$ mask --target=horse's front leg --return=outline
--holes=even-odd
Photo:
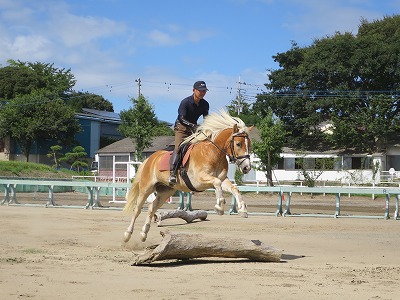
[[[229,192],[233,194],[236,200],[236,201],[238,208],[238,214],[242,217],[246,218],[248,217],[247,206],[245,202],[244,202],[240,193],[237,187],[234,185],[232,183],[227,177],[222,183],[222,187],[223,191]]]
[[[215,178],[214,182],[213,186],[214,185],[216,197],[217,202],[215,206],[215,209],[218,215],[223,215],[224,213],[224,206],[226,202],[224,197],[223,195],[223,191],[221,185],[222,184],[220,180],[217,178]]]

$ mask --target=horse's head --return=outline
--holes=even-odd
[[[230,142],[230,151],[231,153],[230,160],[236,163],[236,164],[242,173],[247,174],[251,169],[250,155],[251,143],[248,133],[252,128],[252,127],[244,129],[239,129],[237,125],[234,125]]]

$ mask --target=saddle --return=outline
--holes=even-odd
[[[191,150],[192,150],[193,144],[186,144],[182,146],[178,149],[177,157],[178,155],[178,169],[180,169],[185,166],[189,158]],[[164,154],[159,162],[158,169],[159,167],[159,171],[163,171],[170,170],[170,162],[173,151],[169,151]]]
[[[201,192],[196,189],[192,184],[187,174],[185,166],[190,156],[190,153],[194,145],[192,144],[186,144],[180,147],[179,147],[177,155],[178,162],[178,169],[180,172],[181,177],[185,183],[188,188],[192,191],[197,192]],[[164,154],[160,160],[159,165],[159,171],[165,171],[170,170],[170,162],[172,155],[172,151],[169,151]]]

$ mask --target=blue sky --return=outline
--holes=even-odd
[[[236,97],[239,81],[246,84],[240,85],[248,103],[255,100],[254,96],[265,89],[263,84],[267,82],[268,69],[277,69],[278,65],[273,61],[272,56],[290,49],[292,41],[296,41],[301,47],[310,45],[314,39],[332,35],[337,31],[356,33],[362,17],[370,21],[400,13],[400,0],[212,0],[193,1],[181,0],[150,0],[144,1],[130,0],[38,0],[0,0],[0,66],[6,66],[8,59],[35,62],[54,63],[55,67],[71,69],[77,80],[74,90],[99,94],[112,102],[116,112],[129,109],[132,105],[129,98],[138,96],[137,78],[141,79],[141,92],[153,106],[157,117],[161,120],[172,122],[176,119],[179,102],[191,93],[194,80],[205,80],[210,90],[205,97],[210,103],[211,111],[217,111],[229,104]]]

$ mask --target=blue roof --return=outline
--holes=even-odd
[[[82,112],[88,115],[101,118],[106,119],[117,121],[121,121],[119,113],[104,111],[92,109],[84,108],[82,108]]]

